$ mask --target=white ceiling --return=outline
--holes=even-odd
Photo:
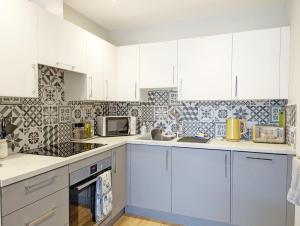
[[[246,10],[261,7],[280,2],[285,2],[285,0],[115,0],[116,2],[112,0],[64,0],[65,3],[90,19],[108,30],[112,30],[142,27],[150,25],[159,24],[191,18],[213,16],[217,14],[232,12],[233,13],[239,10]]]

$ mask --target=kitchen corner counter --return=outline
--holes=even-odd
[[[128,144],[137,144],[154,145],[174,147],[180,147],[217,150],[238,151],[275,154],[290,155],[295,155],[295,151],[289,146],[285,144],[267,144],[255,143],[250,141],[232,142],[216,140],[211,140],[208,144],[186,143],[177,142],[177,139],[170,141],[155,141],[138,139],[142,136],[132,136],[130,137],[97,138],[86,142],[89,143],[98,143],[107,144],[107,145],[93,150],[65,158],[59,157],[54,157],[17,153],[19,154],[14,154],[0,161],[0,188],[34,176],[47,172],[96,155],[109,151],[114,148]]]

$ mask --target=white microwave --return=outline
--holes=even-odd
[[[97,124],[97,135],[105,137],[121,136],[125,136],[136,135],[137,133],[137,121],[136,117],[124,116],[99,116],[96,118]]]

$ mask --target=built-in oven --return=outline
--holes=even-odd
[[[93,226],[98,225],[110,216],[108,214],[102,218],[100,223],[98,218],[100,209],[99,208],[99,203],[97,199],[99,195],[97,181],[99,180],[99,176],[107,173],[111,173],[111,158],[106,158],[92,165],[87,166],[70,174],[69,203],[69,218],[70,226]]]
[[[97,126],[97,135],[102,136],[108,137],[115,136],[123,136],[136,135],[137,133],[137,121],[136,117],[126,116],[99,116],[96,118]]]

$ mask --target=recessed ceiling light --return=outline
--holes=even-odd
[[[116,0],[112,0],[113,3],[116,3],[118,1]]]

